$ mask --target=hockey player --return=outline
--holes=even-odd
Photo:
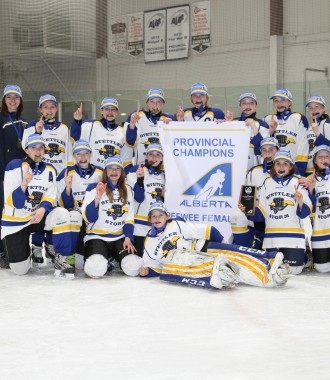
[[[245,209],[243,205],[240,203],[238,209],[234,210],[230,219],[232,231],[234,235],[234,242],[241,245],[261,249],[265,226],[264,222],[256,222],[254,223],[248,220],[244,213]],[[258,201],[261,189],[265,179],[269,177],[274,161],[275,155],[279,148],[278,141],[273,137],[265,137],[260,144],[260,150],[263,163],[250,169],[247,175],[245,184],[249,186],[255,186],[257,191],[256,196],[256,201]]]
[[[308,158],[308,141],[307,136],[308,126],[308,122],[305,116],[291,110],[292,102],[293,100],[291,92],[286,88],[282,88],[275,91],[275,92],[271,98],[277,114],[274,114],[267,115],[264,119],[269,126],[269,130],[270,136],[274,136],[278,141],[281,149],[289,150],[300,175],[304,176],[306,171]]]
[[[83,216],[86,222],[85,251],[85,263],[84,270],[86,275],[93,278],[100,278],[104,276],[108,269],[108,261],[114,259],[120,263],[124,260],[126,256],[135,252],[133,244],[134,214],[133,193],[130,186],[126,185],[124,168],[119,156],[114,156],[107,159],[103,173],[102,181],[89,186],[87,189],[82,207]]]
[[[57,175],[68,166],[73,165],[72,148],[68,127],[57,119],[58,105],[57,99],[53,95],[45,94],[40,97],[39,102],[39,112],[41,116],[40,119],[33,120],[28,123],[24,132],[22,142],[24,145],[30,135],[36,133],[42,136],[46,145],[43,160],[46,163],[50,164],[56,169]],[[51,235],[47,234],[46,239],[43,234],[34,234],[32,237],[32,258],[37,260],[36,263],[39,264],[43,261],[42,250],[42,243],[46,240],[45,247],[48,256],[54,255],[53,245],[51,239]]]
[[[22,139],[24,128],[26,124],[22,117],[23,103],[22,93],[20,87],[14,84],[10,84],[5,87],[3,95],[0,113],[0,192],[0,210],[2,210],[4,205],[3,192],[3,184],[5,169],[6,165],[12,160],[18,158],[22,158],[26,155],[22,147]],[[9,269],[9,264],[8,259],[5,254],[1,239],[0,242],[0,268]]]
[[[315,211],[312,236],[311,239],[312,253],[315,270],[319,272],[330,272],[330,232],[329,228],[330,212],[330,147],[326,145],[322,145],[315,147],[313,160],[314,164],[314,172],[308,179],[308,189],[314,205]]]
[[[59,205],[70,211],[72,236],[74,236],[76,243],[75,265],[76,269],[82,269],[84,262],[84,247],[83,240],[85,233],[86,225],[82,218],[81,209],[87,187],[91,184],[101,181],[102,177],[102,169],[92,164],[91,161],[92,149],[86,140],[77,140],[73,146],[73,155],[75,162],[75,166],[69,166],[61,172],[57,179],[57,192]]]
[[[163,201],[164,197],[165,175],[162,164],[163,160],[163,151],[160,144],[155,143],[149,145],[146,151],[146,158],[143,166],[141,165],[134,165],[127,177],[128,182],[133,189],[134,195],[135,214],[134,217],[134,244],[138,254],[141,258],[143,254],[143,246],[145,237],[150,228],[148,222],[148,213],[151,204],[157,201]]]
[[[180,220],[169,219],[169,213],[161,202],[157,202],[151,205],[149,213],[149,220],[151,224],[151,229],[146,238],[143,259],[145,264],[139,269],[140,276],[160,276],[162,280],[177,282],[209,288],[213,287],[219,289],[233,286],[240,282],[256,286],[271,287],[282,285],[286,283],[288,270],[282,263],[283,256],[281,253],[256,250],[234,245],[221,243],[224,238],[218,230],[208,224],[193,224]]]
[[[255,94],[250,92],[240,94],[239,101],[239,106],[242,112],[240,117],[233,119],[239,121],[244,121],[246,126],[250,128],[251,133],[249,154],[248,165],[247,169],[249,170],[256,165],[260,164],[260,143],[263,138],[269,137],[269,128],[266,122],[256,117],[257,103],[257,98]]]
[[[307,175],[313,173],[314,163],[313,164],[314,148],[315,146],[326,145],[330,146],[330,121],[329,117],[326,113],[326,103],[323,97],[319,95],[310,97],[307,101],[306,106],[308,110],[311,121],[310,127],[308,131],[309,155],[308,165],[306,171]]]
[[[138,109],[129,115],[124,126],[125,134],[127,143],[134,151],[134,155],[132,165],[142,163],[145,161],[146,150],[149,145],[153,143],[160,143],[159,138],[159,132],[157,124],[160,121],[167,123],[172,120],[176,120],[172,114],[163,113],[163,109],[165,105],[165,98],[163,90],[159,88],[152,88],[148,91],[146,103],[148,108],[147,110],[142,109]]]
[[[55,266],[55,276],[73,278],[74,272],[71,238],[71,233],[69,212],[62,207],[54,207],[56,202],[56,171],[52,166],[44,162],[45,140],[38,134],[31,134],[26,141],[26,158],[13,160],[7,165],[4,182],[5,194],[5,204],[2,216],[1,226],[4,246],[9,258],[10,268],[15,274],[24,275],[29,271],[31,263],[29,242],[31,233],[36,232],[52,231],[56,254],[53,258]]]
[[[209,107],[207,103],[209,99],[208,90],[204,83],[196,83],[191,86],[190,92],[190,97],[193,107],[191,108],[182,109],[182,107],[179,108],[176,114],[177,121],[208,121],[225,120],[225,114],[221,109]]]
[[[299,183],[299,179],[294,173],[294,162],[288,150],[280,150],[275,154],[274,164],[270,172],[270,177],[265,180],[260,192],[259,204],[256,209],[255,221],[265,221],[266,226],[263,244],[263,249],[270,250],[277,250],[283,252],[284,256],[284,261],[289,264],[293,274],[300,274],[308,260],[305,254],[305,233],[303,225],[303,219],[310,215],[312,206],[307,191]]]
[[[104,168],[107,159],[115,155],[120,155],[124,167],[131,163],[131,157],[132,155],[131,148],[125,145],[125,141],[123,128],[117,124],[115,120],[118,115],[119,108],[117,99],[108,97],[102,99],[100,108],[101,118],[100,120],[82,120],[82,103],[74,114],[74,120],[71,126],[71,136],[75,141],[79,139],[87,141],[90,145],[92,149],[92,164]]]

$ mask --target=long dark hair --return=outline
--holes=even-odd
[[[121,169],[121,174],[117,185],[120,197],[124,206],[127,202],[128,195],[127,191],[126,182],[126,178],[125,173],[123,169]],[[106,193],[111,203],[114,199],[113,194],[113,190],[108,186],[106,186]],[[102,178],[102,182],[107,185],[108,178],[107,173],[107,169],[106,167],[103,171]]]
[[[2,100],[1,107],[1,111],[0,111],[2,115],[7,116],[9,112],[8,109],[8,108],[5,102],[5,95]],[[16,115],[19,117],[20,117],[23,111],[23,100],[20,96],[20,103],[16,111]]]

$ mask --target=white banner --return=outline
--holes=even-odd
[[[201,1],[192,4],[191,29],[192,40],[191,47],[193,50],[199,53],[203,53],[210,45],[210,33],[211,29],[210,24],[210,1]]]
[[[127,48],[127,19],[126,16],[112,18],[110,18],[109,39],[109,51],[119,54],[126,52]]]
[[[144,25],[145,47],[144,51],[145,53],[145,62],[149,62],[160,61],[165,60],[166,56],[166,51],[165,47],[166,43],[166,10],[157,10],[157,11],[144,12]]]
[[[250,138],[250,132],[243,122],[227,122],[220,124],[212,122],[185,122],[172,122],[168,124],[160,123],[160,138],[164,151],[164,160],[166,179],[165,203],[171,213],[171,217],[180,217],[194,223],[208,223],[218,228],[227,241],[231,238],[230,216],[233,208],[237,208],[241,187],[245,182]]]
[[[188,57],[189,37],[190,28],[189,21],[189,5],[177,7],[167,9],[167,42],[166,46],[167,52],[167,60],[186,58]]]
[[[127,45],[128,53],[133,56],[138,56],[143,53],[143,11],[138,13],[134,13],[127,16]]]

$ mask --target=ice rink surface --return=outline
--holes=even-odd
[[[0,378],[8,380],[15,379],[109,379],[156,380],[160,379],[217,380],[281,380],[330,379],[330,274],[321,275],[313,272],[290,278],[285,287],[274,289],[255,288],[241,285],[234,289],[219,291],[166,283],[156,279],[131,278],[119,273],[114,273],[100,280],[87,279],[81,272],[74,281],[54,279],[52,268],[46,267],[38,271],[33,269],[28,275],[21,277],[14,276],[9,270],[0,270],[0,292],[1,296],[0,313]]]

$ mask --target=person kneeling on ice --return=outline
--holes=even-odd
[[[263,287],[274,287],[284,285],[288,279],[289,270],[287,266],[283,264],[283,254],[279,252],[268,252],[231,244],[223,243],[223,235],[214,227],[207,224],[192,224],[179,219],[169,219],[169,213],[162,202],[155,202],[150,206],[149,217],[151,228],[146,237],[144,245],[143,264],[139,269],[140,276],[147,277],[159,276],[163,280],[200,286],[208,288],[215,288],[232,287],[239,283]]]
[[[136,250],[133,244],[134,216],[134,211],[133,192],[131,187],[126,183],[126,179],[123,164],[119,156],[115,155],[107,159],[103,173],[102,180],[87,187],[84,200],[81,208],[86,224],[86,235],[84,239],[85,245],[85,260],[84,271],[86,275],[92,278],[102,278],[112,267],[117,261],[125,273],[123,265],[126,256],[132,256],[133,260],[137,257],[134,253]]]
[[[54,207],[56,203],[56,172],[54,167],[42,161],[45,150],[45,140],[38,134],[31,134],[26,141],[25,150],[27,157],[22,159],[15,159],[9,162],[6,168],[4,182],[4,195],[5,203],[2,216],[1,228],[4,246],[9,259],[10,270],[18,275],[25,275],[31,267],[29,236],[33,233],[43,233],[48,230],[53,232],[53,241],[56,254],[50,258],[54,261],[55,271],[55,276],[73,278],[75,273],[74,264],[73,248],[71,242],[71,231],[69,211],[61,207]],[[32,260],[37,263],[42,261]]]

